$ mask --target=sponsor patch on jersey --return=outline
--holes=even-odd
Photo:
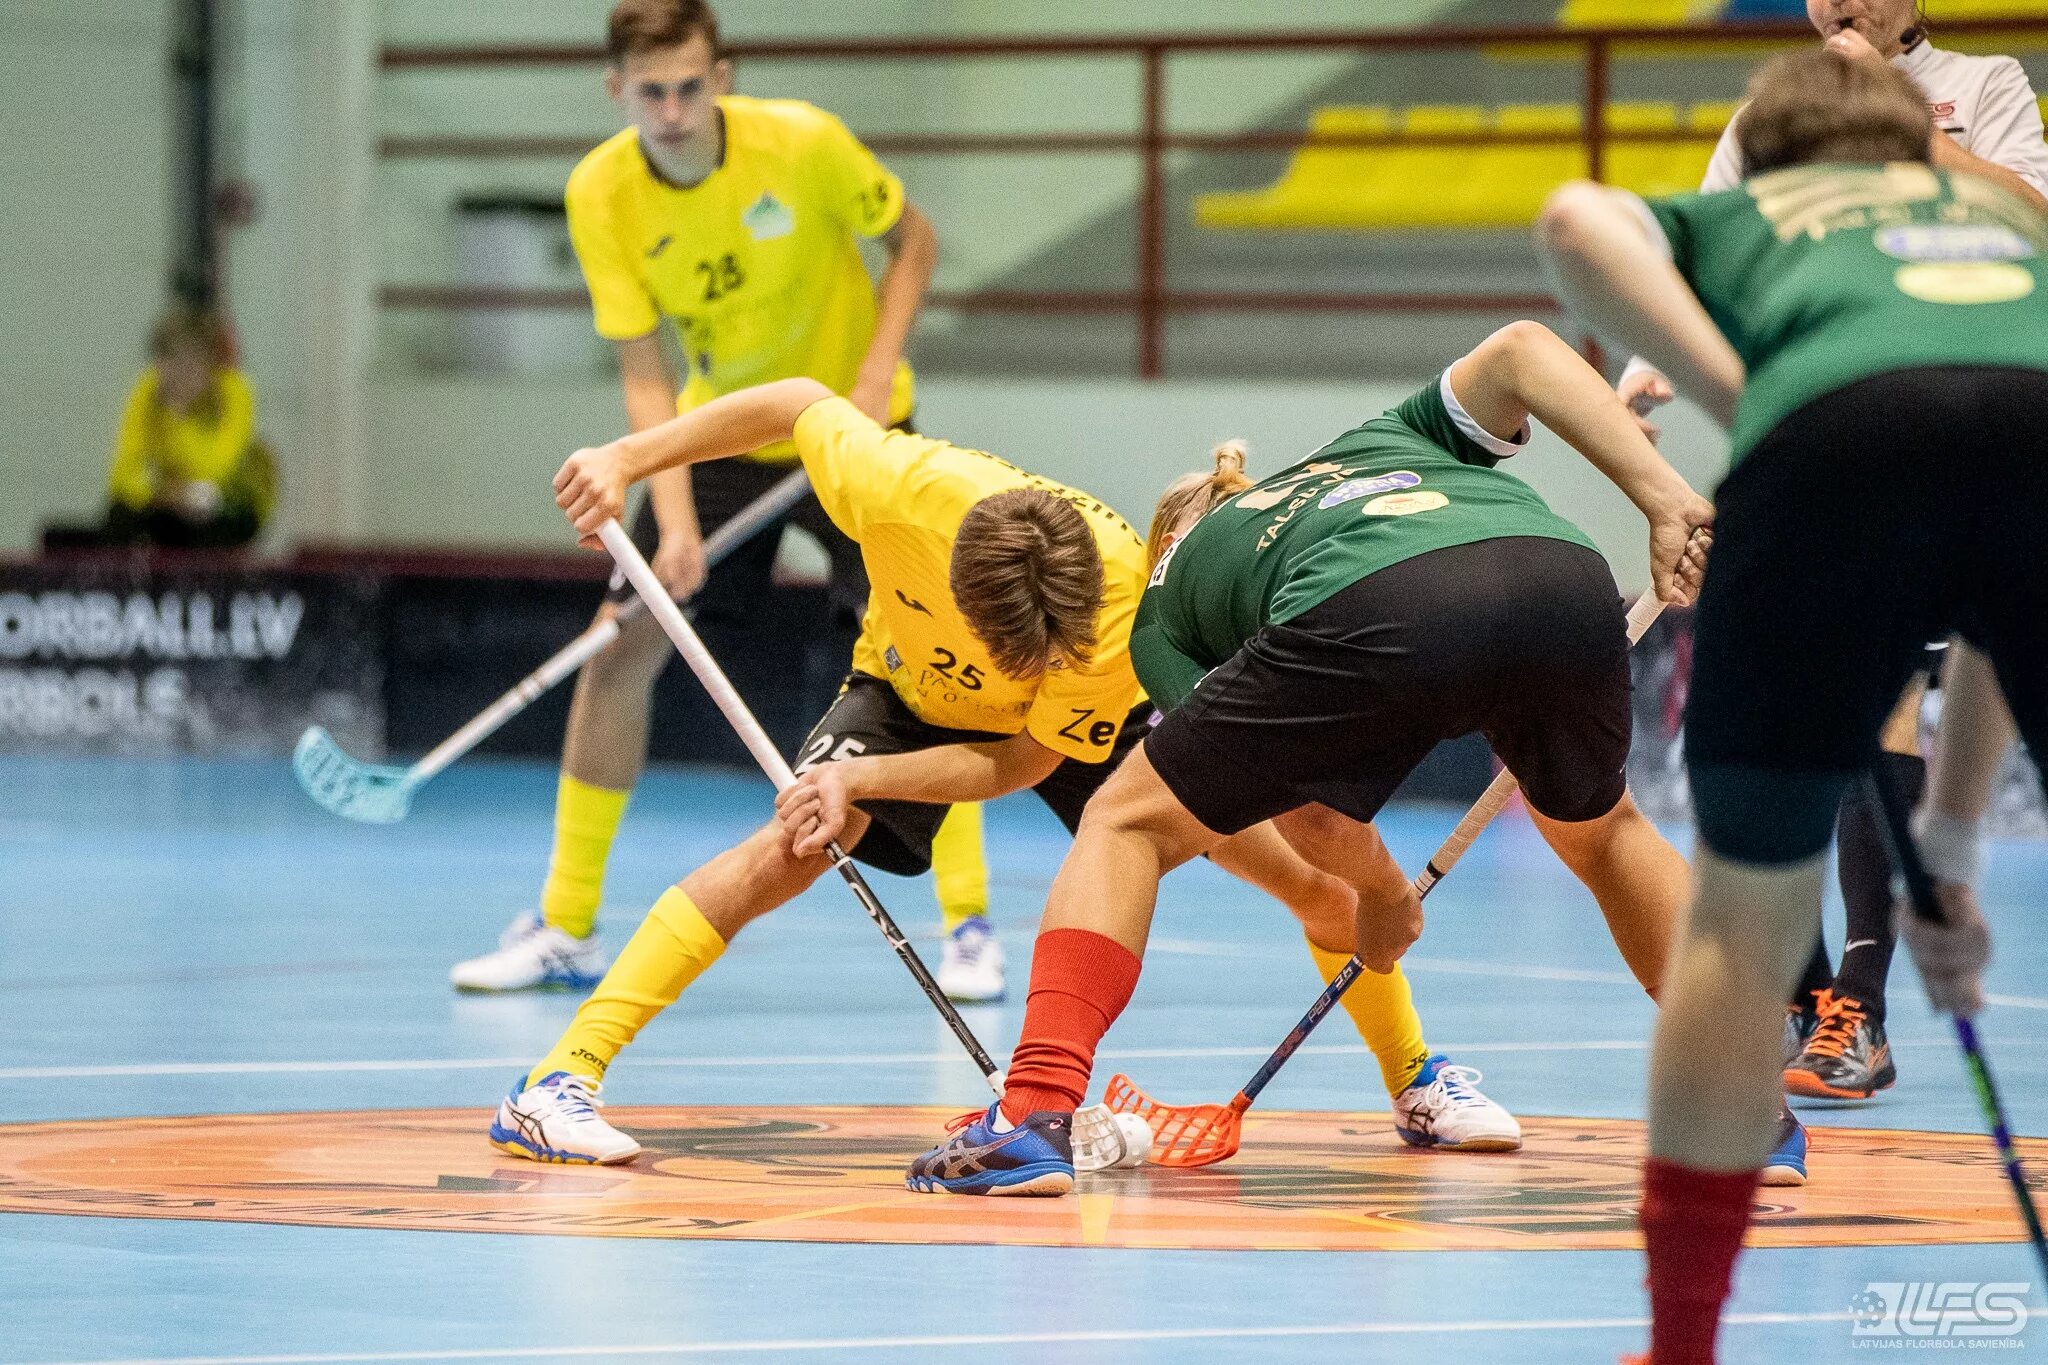
[[[2027,260],[2037,255],[2032,244],[2018,233],[2003,226],[1984,224],[1917,224],[1895,226],[1878,231],[1874,240],[1881,251],[1895,259],[1918,263],[1970,263]]]
[[[1979,262],[1975,263],[1921,263],[1902,266],[1895,272],[1894,283],[1903,294],[1924,302],[1955,305],[1986,305],[2012,302],[2029,296],[2037,286],[2033,273],[2023,266],[2005,262]]]
[[[1410,471],[1398,471],[1381,476],[1347,481],[1325,495],[1318,504],[1320,509],[1327,509],[1358,499],[1415,487],[1422,482],[1420,476]]]
[[[787,236],[794,230],[793,212],[769,192],[764,192],[742,215],[742,222],[755,241],[765,241]]]
[[[1361,509],[1361,514],[1369,516],[1405,516],[1438,509],[1448,505],[1449,498],[1436,490],[1412,493],[1394,493],[1374,499]]]
[[[886,668],[893,673],[902,667],[901,657],[895,646],[891,645],[885,651],[884,659]]]

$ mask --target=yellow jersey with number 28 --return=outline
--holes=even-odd
[[[1130,632],[1145,578],[1143,544],[1131,527],[1108,506],[1085,492],[1025,472],[990,454],[903,432],[885,430],[842,398],[813,403],[797,420],[794,442],[821,504],[836,526],[860,546],[872,589],[853,663],[855,670],[886,679],[915,715],[933,725],[1008,735],[1024,733],[1061,756],[1095,764],[1109,757],[1123,720],[1142,695],[1129,656]],[[1097,619],[1096,645],[1088,668],[1050,668],[1039,679],[1019,680],[1002,675],[965,621],[949,589],[951,556],[962,520],[972,507],[991,495],[1019,488],[1043,489],[1077,507],[1094,533],[1105,573],[1104,600]]]
[[[778,379],[807,375],[843,394],[851,388],[875,331],[874,288],[860,257],[857,238],[881,236],[895,226],[905,205],[901,183],[832,115],[805,102],[730,96],[718,101],[724,128],[723,161],[703,182],[680,188],[657,177],[631,127],[593,149],[573,171],[564,194],[570,233],[592,300],[596,331],[607,339],[628,340],[654,332],[663,317],[674,319],[690,368],[678,405],[687,410],[720,394]],[[900,364],[891,390],[890,419],[899,422],[910,414],[914,398],[910,369]],[[791,461],[795,451],[785,444],[756,453],[761,458]]]

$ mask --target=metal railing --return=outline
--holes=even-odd
[[[1549,27],[1478,27],[1311,33],[1225,33],[983,38],[908,38],[739,42],[728,53],[740,61],[1127,58],[1136,64],[1140,98],[1137,128],[1128,132],[929,133],[860,131],[861,140],[878,154],[962,156],[1131,153],[1140,159],[1134,288],[1083,292],[1008,290],[934,291],[931,304],[968,311],[1133,314],[1137,325],[1137,373],[1149,379],[1161,374],[1166,320],[1171,314],[1207,311],[1324,312],[1548,311],[1556,304],[1545,294],[1175,290],[1167,280],[1165,156],[1170,152],[1242,153],[1319,147],[1557,145],[1559,135],[1474,132],[1432,134],[1178,133],[1168,129],[1165,111],[1169,60],[1179,55],[1349,51],[1357,54],[1485,49],[1508,52],[1577,49],[1583,114],[1578,133],[1592,177],[1603,178],[1612,144],[1698,140],[1697,131],[1618,131],[1605,126],[1613,63],[1619,48],[1681,44],[1687,52],[1740,54],[1762,45],[1787,47],[1815,41],[1814,30],[1804,23],[1771,23],[1581,29]],[[380,60],[385,71],[489,67],[597,66],[606,58],[595,44],[481,48],[387,47]],[[380,302],[392,308],[491,308],[588,307],[583,290],[401,284],[383,287]],[[581,155],[593,145],[588,138],[412,136],[383,138],[378,151],[385,158],[504,158]],[[1945,22],[1939,38],[2048,36],[2048,18]]]

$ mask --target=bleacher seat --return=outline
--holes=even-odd
[[[1545,141],[1464,145],[1305,146],[1296,153],[1280,179],[1266,189],[1198,195],[1194,218],[1203,227],[1243,230],[1497,229],[1527,226],[1555,185],[1587,173],[1579,105],[1541,104],[1486,110],[1477,106],[1431,105],[1396,111],[1376,106],[1326,108],[1311,119],[1311,132],[1323,135],[1441,135],[1492,131]],[[1700,103],[1681,115],[1676,105],[1663,102],[1617,102],[1606,108],[1608,181],[1651,195],[1694,189],[1735,106],[1728,102]],[[1657,140],[1629,141],[1628,134],[1662,134]]]
[[[1930,23],[1937,24],[1944,20],[1961,20],[2048,17],[2048,0],[1927,0],[1925,8]]]
[[[1561,26],[1599,28],[1668,26],[1715,18],[1726,0],[1568,0],[1556,17]]]

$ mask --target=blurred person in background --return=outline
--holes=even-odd
[[[802,101],[736,97],[713,10],[701,0],[620,0],[608,19],[606,88],[630,125],[583,158],[564,193],[572,239],[592,298],[596,330],[617,348],[630,430],[644,431],[729,391],[798,376],[824,383],[878,423],[908,429],[914,404],[913,374],[901,355],[937,259],[937,238],[928,220],[905,200],[901,182],[832,115]],[[641,615],[578,675],[564,744],[552,853],[538,916],[518,915],[493,952],[455,965],[450,980],[460,990],[589,989],[606,970],[594,933],[609,851],[646,757],[653,685],[673,654],[655,620]],[[832,524],[814,494],[708,571],[703,539],[798,467],[794,446],[784,440],[737,460],[657,474],[630,526],[636,543],[677,598],[695,597],[700,624],[745,631],[768,591],[781,525],[791,521],[816,538],[829,557],[833,630],[851,644],[867,611],[868,584],[858,548]],[[1003,994],[1002,953],[989,928],[979,805],[957,806],[937,838],[933,865],[948,936],[938,981],[957,1000],[993,1000]],[[661,346],[664,319],[673,323],[688,361],[687,383],[679,385]],[[888,261],[877,285],[858,253],[861,238],[878,240]],[[616,576],[602,613],[614,613],[632,591]]]
[[[165,312],[152,330],[149,347],[151,361],[132,389],[124,411],[109,479],[109,507],[102,539],[111,544],[147,544],[173,548],[226,548],[247,545],[258,535],[275,502],[275,468],[269,452],[255,436],[254,397],[244,374],[235,366],[229,327],[215,311],[182,303]]]
[[[1785,1089],[1808,1098],[1863,1100],[1896,1083],[1896,1071],[1885,1030],[1887,978],[1896,943],[1892,914],[1891,875],[1873,799],[1860,784],[1845,798],[1837,820],[1837,876],[1847,915],[1840,967],[1833,965],[1821,934],[1788,1004],[1783,1041]],[[1807,0],[1807,14],[1829,50],[1846,58],[1902,72],[1924,93],[1934,127],[1931,162],[1939,170],[1968,172],[1994,182],[2035,207],[2048,211],[2048,149],[2035,93],[2018,61],[2008,56],[1970,56],[1934,47],[1917,0]],[[1915,801],[1925,786],[1927,766],[1920,752],[1919,717],[1927,679],[1917,674],[1899,699],[1883,733],[1884,762],[1896,787]],[[1617,387],[1655,436],[1647,415],[1674,396],[1669,380],[1640,357],[1630,360]],[[1702,181],[1701,192],[1732,189],[1746,178],[1738,115],[1724,132]]]

